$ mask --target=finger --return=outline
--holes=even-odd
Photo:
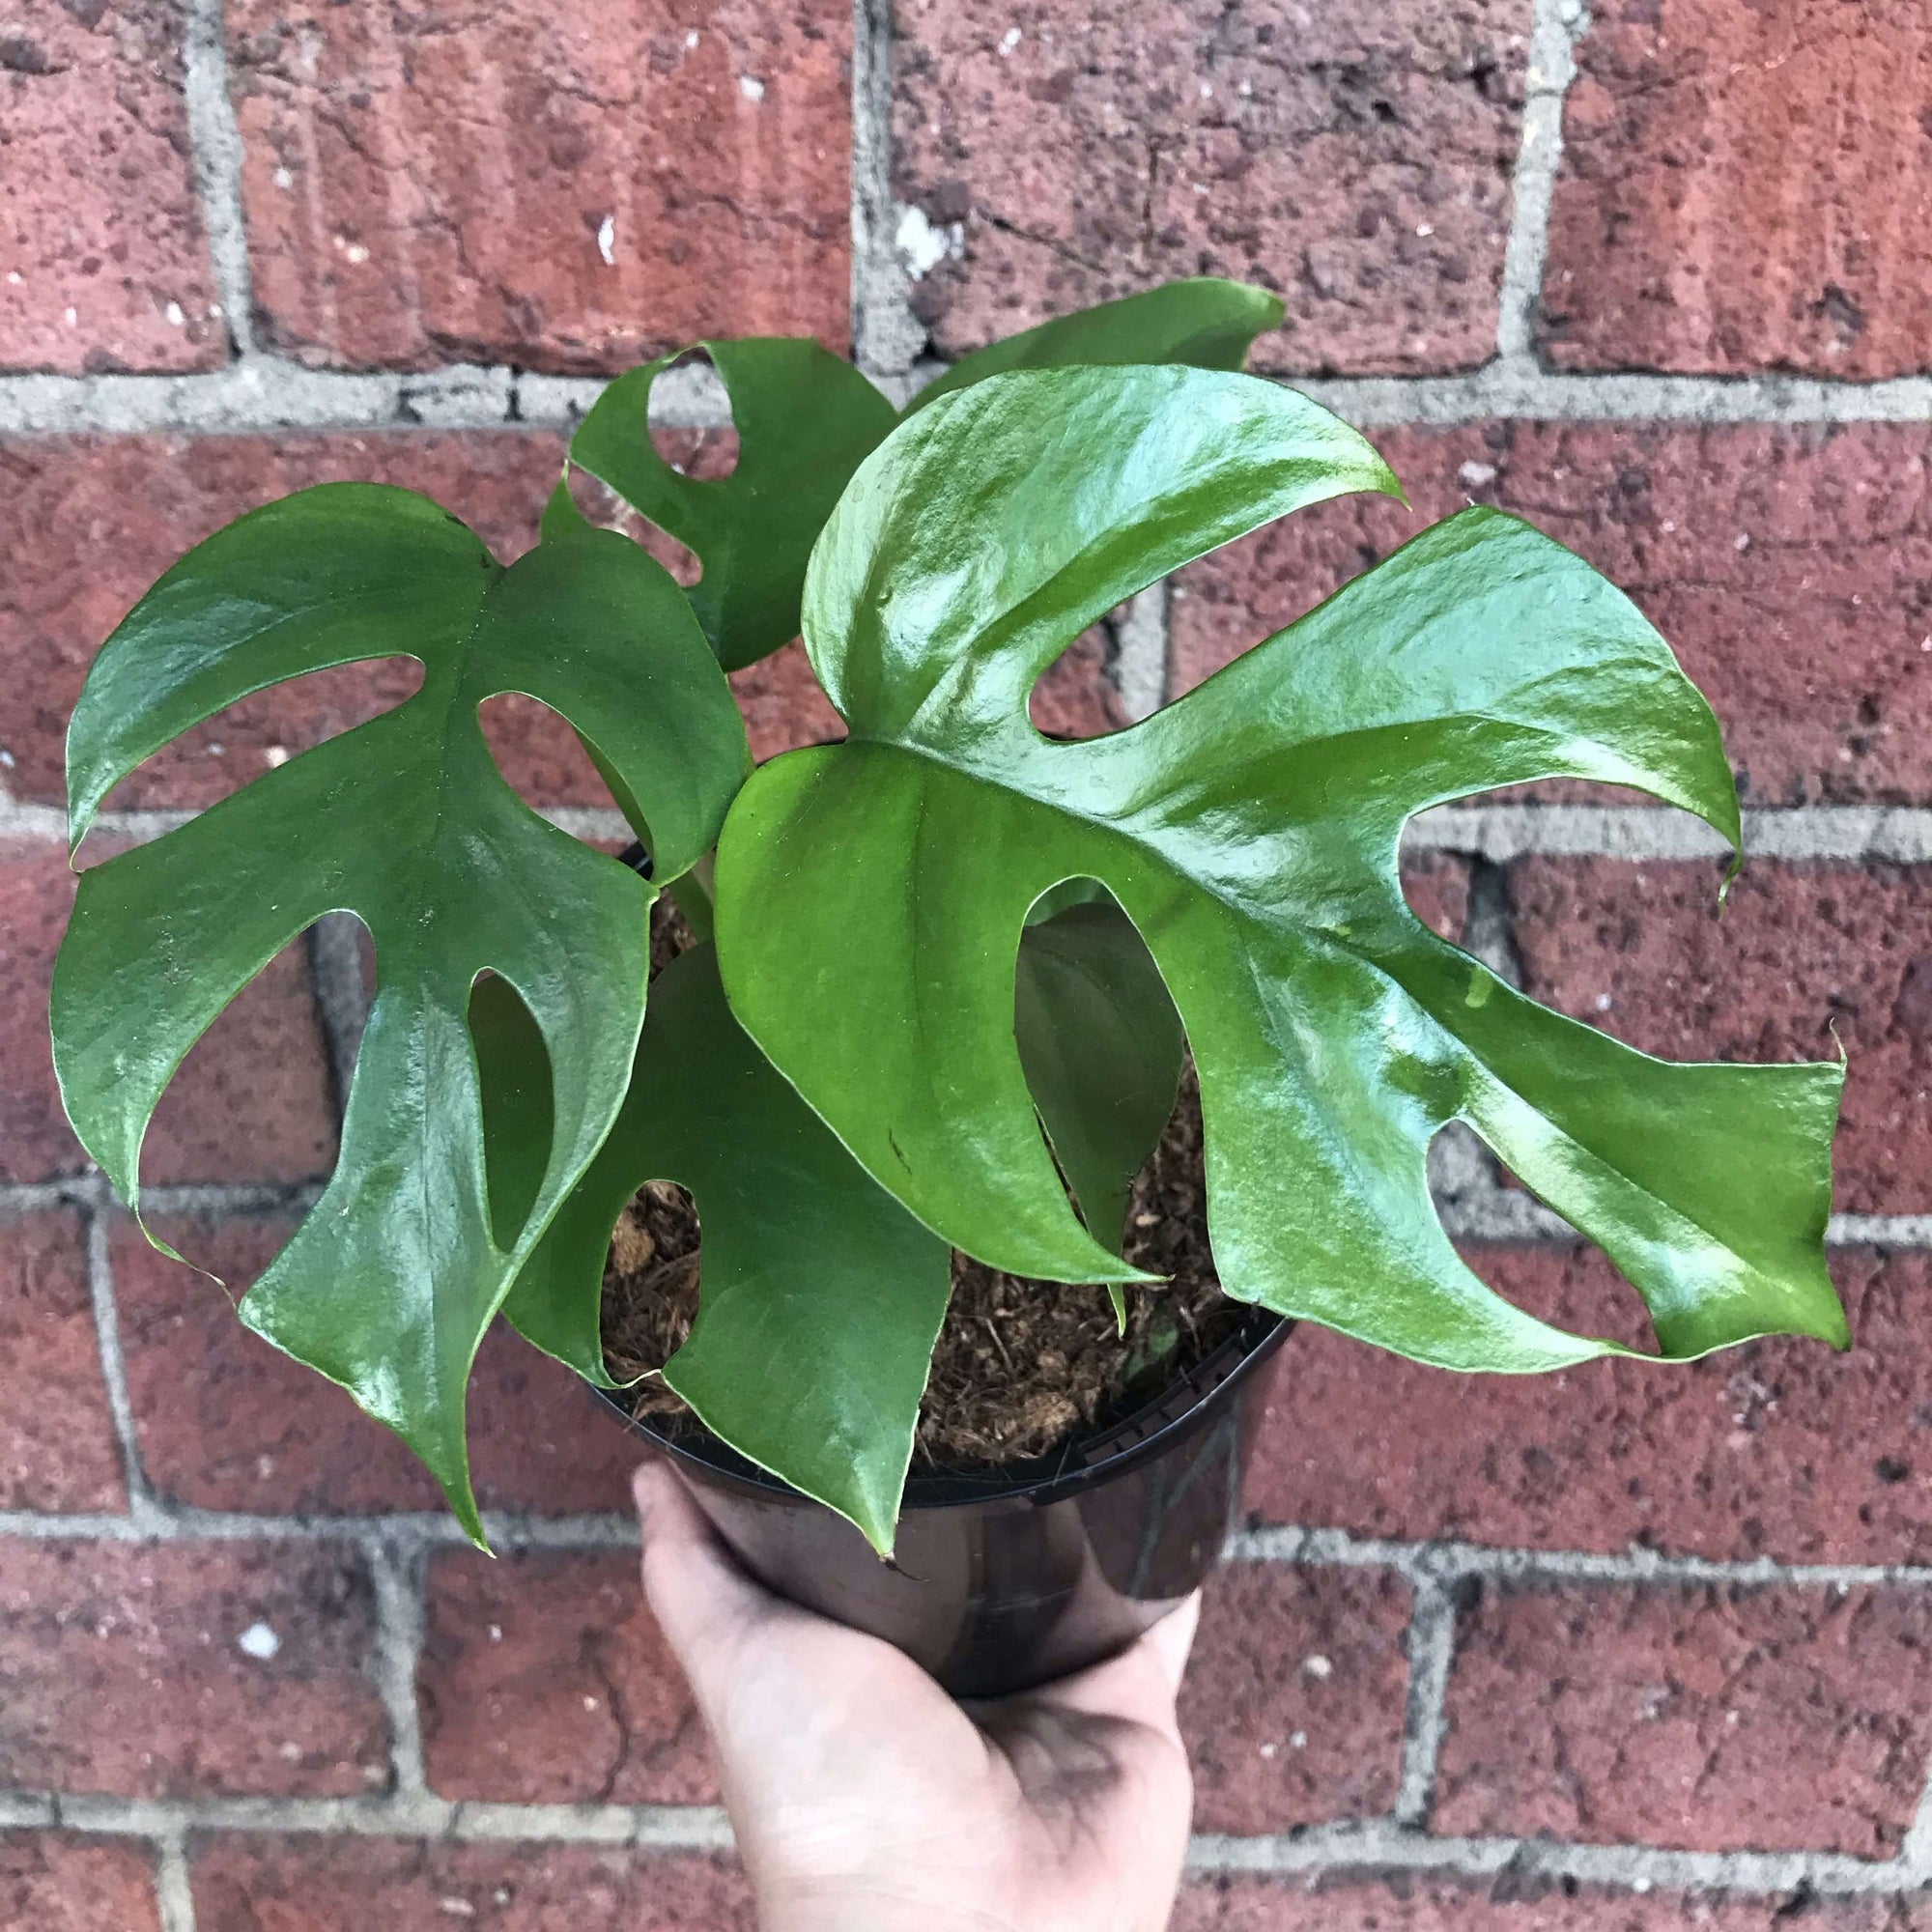
[[[642,1578],[647,1601],[668,1641],[703,1704],[713,1709],[728,1680],[731,1657],[769,1616],[773,1599],[737,1565],[673,1468],[662,1461],[644,1463],[634,1473],[633,1488],[643,1543]]]
[[[1198,1591],[1119,1654],[1086,1669],[1038,1688],[1016,1700],[1092,1718],[1118,1719],[1139,1724],[1169,1738],[1177,1738],[1176,1698],[1198,1619]]]
[[[1175,1609],[1153,1626],[1139,1641],[1147,1648],[1169,1688],[1170,1695],[1178,1695],[1183,1677],[1198,1625],[1201,1606],[1201,1592],[1197,1589]]]

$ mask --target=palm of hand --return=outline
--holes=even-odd
[[[675,1479],[656,1468],[639,1473],[639,1495],[646,1525],[645,1584],[655,1611],[687,1671],[720,1752],[725,1798],[767,1932],[1161,1932],[1167,1922],[1185,1849],[1192,1787],[1173,1706],[1195,1619],[1191,1604],[1111,1662],[1024,1696],[963,1708],[892,1647],[776,1600],[732,1565]]]

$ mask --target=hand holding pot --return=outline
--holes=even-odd
[[[650,1464],[636,1477],[646,1593],[718,1746],[726,1804],[757,1902],[761,1932],[1162,1932],[1178,1888],[1191,1810],[1191,1778],[1175,1719],[1175,1698],[1197,1619],[1194,1598],[1118,1658],[1026,1695],[961,1706],[892,1646],[785,1603],[762,1589],[734,1563],[668,1466]]]

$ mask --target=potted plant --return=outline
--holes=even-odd
[[[1305,398],[1238,368],[1280,306],[1260,291],[1201,280],[1064,319],[970,357],[898,412],[849,366],[808,341],[706,344],[732,403],[741,456],[722,482],[682,477],[650,443],[651,364],[614,382],[576,433],[568,459],[697,554],[703,574],[688,594],[634,541],[591,525],[559,483],[535,550],[506,570],[454,517],[404,490],[327,484],[252,512],[189,553],[143,599],[95,660],[69,733],[70,831],[76,846],[111,787],[182,731],[254,690],[324,667],[406,653],[424,667],[416,695],[83,876],[52,989],[55,1061],[74,1130],[137,1214],[140,1138],[174,1067],[229,999],[318,916],[353,910],[373,936],[377,984],[327,1189],[239,1309],[245,1324],[345,1387],[419,1453],[478,1542],[463,1431],[466,1377],[495,1315],[612,1395],[648,1371],[643,1426],[685,1459],[715,1520],[768,1580],[898,1640],[962,1690],[1013,1686],[1098,1653],[1200,1578],[1225,1533],[1240,1463],[1242,1389],[1292,1321],[1311,1320],[1446,1370],[1525,1373],[1625,1351],[1518,1311],[1463,1265],[1431,1206],[1424,1161],[1437,1131],[1463,1121],[1533,1193],[1605,1249],[1643,1297],[1666,1360],[1773,1332],[1849,1342],[1823,1258],[1839,1065],[1666,1065],[1538,1006],[1412,915],[1397,882],[1398,839],[1415,811],[1495,787],[1559,777],[1636,786],[1740,840],[1739,807],[1714,714],[1629,599],[1527,524],[1477,507],[1437,525],[1179,701],[1111,736],[1052,743],[1028,722],[1032,684],[1086,627],[1164,574],[1277,517],[1350,491],[1401,492],[1369,441]],[[954,1277],[980,1295],[946,1374],[984,1407],[1060,1350],[1029,1300],[1117,1335],[1103,1405],[1022,1462],[907,1470]],[[631,867],[562,834],[521,802],[491,760],[476,707],[498,692],[526,693],[574,725],[639,841]],[[850,735],[753,768],[725,675],[802,631],[814,671]],[[607,1291],[648,1264],[656,1326],[607,1361]],[[1142,1170],[1166,1134],[1165,1159],[1208,1204],[1190,1250]],[[701,1292],[678,1201],[646,1181],[687,1186],[701,1223]],[[1161,1313],[1189,1275],[1191,1340]]]

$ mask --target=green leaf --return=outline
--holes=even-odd
[[[852,471],[897,419],[891,404],[853,367],[808,339],[753,338],[702,343],[730,399],[739,443],[736,466],[727,477],[700,481],[681,474],[657,452],[648,431],[649,395],[659,376],[678,356],[669,355],[625,374],[605,390],[571,439],[570,460],[605,483],[633,509],[692,549],[704,570],[688,596],[719,661],[729,671],[777,650],[798,633],[800,590],[811,547]]]
[[[1042,1144],[1010,1029],[1015,953],[1029,907],[1065,878],[1100,879],[1145,937],[1179,1010],[1201,1074],[1211,1245],[1227,1292],[1451,1368],[1528,1371],[1613,1351],[1610,1343],[1564,1334],[1503,1302],[1462,1264],[1436,1219],[1425,1182],[1428,1143],[1450,1119],[1466,1120],[1529,1186],[1606,1249],[1644,1294],[1664,1351],[1684,1356],[1769,1331],[1846,1338],[1822,1254],[1839,1067],[1668,1065],[1533,1006],[1407,911],[1396,873],[1401,827],[1417,810],[1492,787],[1560,776],[1632,784],[1696,812],[1735,842],[1738,810],[1715,718],[1635,607],[1579,559],[1516,520],[1477,509],[1438,526],[1182,699],[1127,731],[1082,743],[1048,743],[1026,720],[1032,681],[1098,612],[1190,557],[1299,505],[1346,489],[1395,487],[1365,442],[1303,400],[1240,375],[1136,368],[1011,374],[943,400],[899,430],[856,477],[816,551],[805,601],[806,643],[853,737],[766,764],[735,803],[719,849],[717,932],[726,990],[741,1021],[864,1164],[945,1239],[1012,1273],[1120,1280],[1124,1269],[1079,1228]]]
[[[906,408],[907,416],[943,396],[995,375],[1015,370],[1064,366],[1176,363],[1210,369],[1240,370],[1256,336],[1281,325],[1285,306],[1274,294],[1253,286],[1215,278],[1185,279],[1054,320],[970,354],[920,392]]]
[[[799,632],[801,590],[811,547],[850,476],[900,419],[889,402],[854,368],[807,338],[752,338],[700,343],[727,391],[740,442],[736,468],[724,479],[698,480],[681,474],[654,449],[648,428],[649,398],[659,375],[687,350],[628,372],[604,392],[571,440],[570,461],[600,479],[634,510],[688,546],[699,558],[703,574],[688,595],[724,668],[737,669],[782,646]],[[1070,363],[1191,362],[1209,367],[1238,368],[1255,335],[1280,323],[1283,305],[1264,290],[1200,277],[1052,321],[969,356],[913,401],[908,414],[944,393],[1010,368]]]
[[[850,1519],[882,1553],[889,1555],[921,1398],[949,1294],[950,1253],[859,1167],[737,1026],[724,999],[711,948],[698,946],[680,956],[657,980],[626,1102],[603,1150],[558,1213],[517,1285],[506,1311],[526,1337],[598,1381],[606,1379],[595,1341],[606,1253],[621,1208],[647,1179],[678,1181],[694,1194],[703,1230],[699,1314],[689,1338],[665,1370],[667,1380],[714,1433],[755,1463]]]
[[[1186,1048],[1178,1014],[1145,944],[1123,913],[1110,901],[1071,904],[1047,921],[1027,924],[1018,951],[1013,1025],[1023,1071],[1056,1158],[1091,1234],[1118,1254],[1133,1181],[1161,1136],[1176,1101]]]
[[[619,1105],[644,1003],[651,886],[537,817],[498,774],[476,720],[479,703],[498,692],[523,692],[565,715],[643,809],[661,881],[688,867],[709,845],[750,759],[736,707],[676,585],[637,545],[601,531],[548,542],[506,571],[454,517],[404,490],[343,483],[310,490],[246,516],[188,554],[144,598],[96,659],[69,733],[71,832],[77,843],[104,794],[150,753],[247,693],[325,666],[407,654],[424,666],[422,688],[400,706],[289,761],[179,829],[85,872],[53,980],[54,1058],[70,1118],[84,1145],[138,1213],[138,1152],[150,1115],[183,1057],[218,1012],[280,949],[327,911],[355,911],[374,937],[379,980],[346,1107],[338,1165],[320,1202],[241,1304],[244,1323],[338,1382],[422,1455],[471,1534],[480,1537],[462,1427],[465,1384],[477,1341],[550,1216],[595,1151]],[[494,1227],[470,1016],[517,1024],[479,975],[499,975],[541,1035],[554,1077],[547,1158],[534,1187],[498,1193]]]

